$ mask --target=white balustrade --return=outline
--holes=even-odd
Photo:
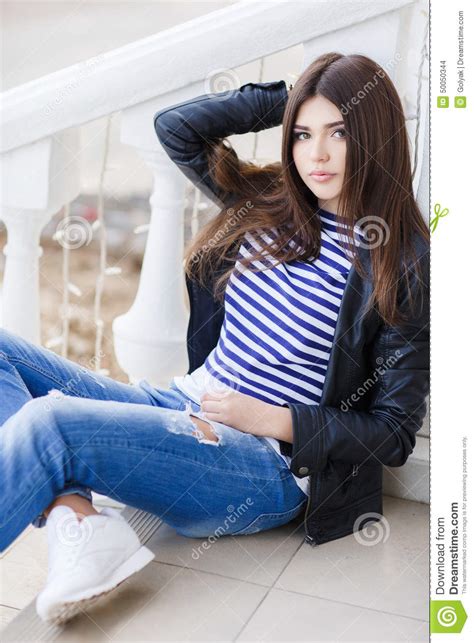
[[[2,294],[2,326],[36,343],[40,342],[39,271],[39,258],[42,253],[39,243],[41,231],[48,221],[63,205],[77,196],[79,192],[79,174],[76,159],[78,144],[77,131],[67,130],[57,135],[42,139],[9,151],[0,156],[0,169],[2,184],[0,218],[5,224],[7,231],[7,243],[4,249],[6,258]]]
[[[189,369],[185,342],[188,314],[185,305],[185,289],[182,259],[184,240],[183,214],[184,210],[184,176],[172,163],[163,151],[149,152],[141,151],[142,155],[153,171],[154,185],[150,200],[151,208],[151,217],[146,249],[142,267],[139,287],[134,303],[129,311],[114,320],[113,328],[116,356],[121,367],[133,382],[143,377],[153,383],[167,385],[172,376],[185,373]]]

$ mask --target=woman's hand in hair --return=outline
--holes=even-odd
[[[291,412],[289,408],[273,405],[246,394],[234,391],[218,393],[205,393],[201,398],[201,410],[203,418],[225,424],[236,429],[256,436],[277,438],[292,443],[293,437]]]

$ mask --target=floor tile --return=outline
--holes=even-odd
[[[116,641],[228,641],[233,640],[255,610],[267,591],[265,587],[198,571],[153,562],[138,574],[120,586],[98,605],[72,620],[62,631],[56,628],[55,639],[65,643],[104,642],[112,639]]]
[[[0,561],[0,576],[2,580],[0,584],[0,603],[7,606],[22,609],[34,598],[42,588],[45,582],[47,573],[47,536],[46,529],[40,529],[32,528],[20,539],[14,545]]]
[[[362,545],[353,535],[313,548],[303,543],[304,531],[295,521],[277,529],[248,536],[201,539],[184,538],[164,523],[147,543],[158,557],[139,574],[129,579],[99,605],[74,620],[62,631],[37,622],[33,602],[7,630],[7,640],[58,640],[69,642],[124,640],[184,641],[215,640],[232,641],[241,633],[239,640],[333,640],[382,641],[428,640],[428,506],[384,496],[384,522],[367,528]],[[11,608],[20,608],[32,601],[43,586],[47,567],[46,530],[28,529],[0,561],[4,592],[0,600],[6,607],[5,617],[12,618]],[[268,587],[275,582],[275,586],[265,598]]]
[[[163,523],[152,538],[147,542],[147,546],[155,552],[158,561],[184,566],[229,577],[271,586],[302,543],[304,536],[302,528],[298,528],[296,522],[293,521],[281,527],[251,535],[213,537],[209,539],[181,537],[174,529]]]
[[[353,534],[313,548],[305,544],[300,548],[276,584],[279,588],[393,613],[413,618],[429,620],[429,507],[423,504],[388,497],[384,497],[384,521],[368,527],[360,533],[361,541]]]
[[[4,558],[7,554],[11,552],[13,548],[23,540],[29,532],[34,530],[33,526],[29,525],[7,548],[2,552],[0,552],[0,560]]]
[[[361,641],[365,643],[371,641],[382,642],[429,641],[428,623],[395,615],[279,590],[274,588],[269,593],[238,638],[238,642],[249,641],[253,642],[258,641]]]

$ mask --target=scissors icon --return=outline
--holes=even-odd
[[[446,208],[445,207],[442,211],[441,209],[441,205],[437,202],[434,207],[435,218],[430,219],[430,226],[431,232],[432,234],[435,230],[438,224],[439,219],[446,216],[449,212],[450,211]]]

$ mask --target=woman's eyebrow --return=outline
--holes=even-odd
[[[336,126],[340,125],[344,125],[344,121],[337,121],[329,123],[323,125],[324,130],[325,129],[329,129]],[[310,131],[310,128],[306,126],[302,125],[295,124],[294,127],[296,129],[300,129],[304,131]]]

